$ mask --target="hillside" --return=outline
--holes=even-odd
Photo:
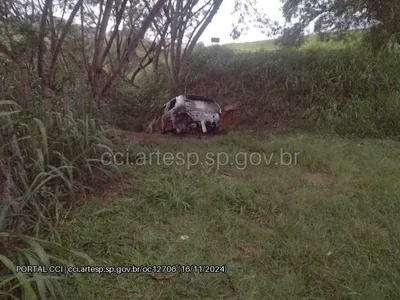
[[[307,36],[304,44],[300,48],[300,50],[315,49],[326,49],[335,50],[347,48],[347,47],[357,45],[360,43],[362,36],[362,31],[354,31],[346,34],[348,37],[348,41],[338,41],[333,38],[336,37],[332,34],[328,35],[328,40],[322,40],[318,35],[314,34]],[[223,44],[222,46],[229,48],[235,51],[242,52],[274,51],[280,49],[280,46],[276,44],[277,39],[268,39],[262,41],[239,43],[233,43]]]

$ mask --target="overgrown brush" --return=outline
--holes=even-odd
[[[135,130],[142,131],[162,105],[168,100],[171,87],[171,83],[166,70],[161,67],[157,72],[150,72],[138,78],[136,86],[129,83],[123,82],[119,88],[113,94],[105,104],[104,112],[102,115],[107,122],[125,130]]]
[[[113,175],[115,170],[106,168],[100,161],[101,154],[105,151],[109,151],[112,144],[107,131],[99,121],[88,117],[81,119],[75,118],[72,112],[41,112],[40,108],[35,113],[27,110],[15,102],[2,100],[0,104],[0,177],[1,181],[0,192],[0,242],[3,246],[0,251],[0,259],[7,269],[0,269],[0,290],[4,290],[4,294],[24,297],[28,299],[35,299],[37,292],[41,299],[45,299],[44,295],[51,295],[54,299],[62,296],[55,297],[57,286],[50,278],[42,277],[38,278],[36,273],[28,276],[15,272],[14,265],[47,265],[58,260],[46,252],[35,239],[39,238],[50,241],[50,250],[60,239],[57,232],[57,225],[67,217],[69,212],[76,202],[80,193],[89,188],[92,180],[100,174]]]
[[[336,132],[360,136],[396,136],[400,131],[400,124],[396,119],[400,113],[399,109],[400,69],[400,55],[395,53],[387,57],[373,57],[359,49],[352,49],[332,51],[313,50],[307,51],[290,51],[286,50],[270,52],[236,53],[223,47],[198,48],[193,57],[188,78],[190,89],[206,93],[212,98],[232,101],[239,100],[246,104],[245,118],[248,122],[273,116],[303,116],[309,125],[332,129]]]

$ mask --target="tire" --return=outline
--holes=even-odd
[[[189,124],[190,120],[188,115],[184,114],[180,115],[175,121],[175,132],[178,134],[182,134],[187,133],[188,130],[187,125]]]
[[[218,134],[219,130],[218,125],[216,124],[213,126],[211,126],[207,128],[207,133],[214,134]]]
[[[186,133],[186,126],[184,124],[180,123],[176,125],[175,132],[178,134],[182,134]]]

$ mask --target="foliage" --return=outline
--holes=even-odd
[[[333,33],[321,34],[311,34],[304,37],[304,42],[299,48],[299,50],[315,50],[319,49],[324,50],[337,50],[344,49],[352,47],[358,47],[362,46],[362,42],[363,32],[359,30],[355,31],[350,31],[346,32],[347,40],[337,40],[337,34]],[[233,50],[240,52],[247,51],[251,52],[264,51],[270,51],[279,50],[283,48],[281,44],[279,39],[270,39],[261,41],[240,43],[231,43],[222,45],[223,47],[227,47]]]
[[[156,34],[162,37],[163,47],[164,61],[168,68],[173,84],[172,94],[181,93],[184,91],[185,80],[188,70],[189,59],[200,37],[214,17],[223,1],[224,0],[194,1],[187,0],[175,1],[169,0],[167,5],[164,7],[163,12],[154,22],[154,30]]]
[[[159,112],[162,105],[169,100],[172,83],[167,70],[165,68],[160,67],[157,72],[148,72],[140,77],[137,81],[138,86],[134,86],[129,83],[123,83],[118,90],[114,92],[109,100],[110,105],[106,106],[102,115],[103,119],[109,123],[125,130],[134,130],[143,131],[151,119]]]
[[[297,46],[303,42],[305,29],[312,24],[314,31],[318,33],[335,32],[339,33],[338,39],[346,38],[346,32],[350,30],[359,29],[366,29],[366,34],[365,39],[369,44],[373,53],[376,53],[391,49],[393,45],[399,44],[400,22],[400,3],[396,0],[347,0],[343,1],[339,0],[329,1],[320,0],[316,1],[306,0],[283,0],[283,14],[286,20],[286,26],[280,29],[282,36],[280,40],[284,45]]]
[[[52,255],[41,248],[29,236],[39,237],[51,241],[50,246],[60,239],[57,226],[67,218],[70,211],[76,204],[80,194],[89,189],[92,179],[102,173],[112,177],[115,170],[106,168],[99,160],[102,153],[112,145],[106,130],[98,121],[90,118],[80,119],[74,118],[72,112],[44,112],[40,101],[36,111],[30,111],[14,102],[3,100],[0,103],[0,176],[2,180],[0,192],[1,201],[0,206],[0,242],[6,246],[0,249],[0,257],[6,268],[0,269],[1,285],[6,293],[14,295],[22,294],[30,299],[36,298],[30,294],[38,292],[42,300],[43,294],[62,297],[62,291],[51,280],[55,278],[33,274],[30,280],[24,274],[15,273],[14,264],[49,265],[49,259]],[[32,288],[31,283],[35,283],[36,287]],[[28,235],[22,237],[21,233]]]
[[[54,252],[54,247],[59,252],[69,252],[68,254],[75,259],[80,259],[86,263],[93,264],[93,260],[85,254],[77,251],[65,250],[60,244],[43,240],[29,236],[16,233],[4,232],[0,231],[0,241],[3,245],[3,249],[0,253],[0,261],[6,268],[0,272],[0,298],[9,299],[66,299],[64,288],[61,283],[65,278],[57,274],[34,272],[21,273],[17,271],[17,266],[43,266],[48,268],[52,265],[70,265],[70,263],[58,257],[49,254],[49,252]]]
[[[0,104],[2,109],[1,118],[1,151],[5,166],[9,171],[14,190],[14,196],[11,205],[14,212],[20,214],[26,210],[30,212],[29,217],[24,221],[24,225],[28,231],[35,231],[35,225],[38,220],[48,225],[47,229],[49,234],[54,234],[50,220],[60,217],[61,201],[68,199],[70,205],[74,204],[76,193],[82,191],[97,172],[108,172],[98,159],[104,150],[111,146],[111,142],[107,136],[107,132],[96,119],[75,119],[71,113],[47,112],[34,114],[25,110],[14,102],[1,100]],[[43,212],[43,207],[47,209]]]
[[[155,17],[167,0],[160,0],[151,5],[146,7],[142,1],[117,1],[113,0],[103,1],[65,1],[47,0],[42,3],[36,0],[31,1],[21,0],[15,1],[5,0],[4,4],[0,4],[0,36],[3,40],[0,44],[0,59],[14,62],[14,66],[21,70],[21,81],[26,86],[33,80],[38,80],[44,95],[43,100],[49,110],[51,105],[50,101],[51,95],[59,86],[57,79],[59,73],[70,71],[72,65],[74,69],[79,71],[88,80],[96,105],[101,108],[101,101],[109,95],[118,85],[119,79],[134,75],[131,79],[132,83],[135,77],[144,67],[142,66],[155,50],[161,47],[156,39],[151,47],[145,50],[146,55],[136,54],[136,50],[146,48],[142,41],[147,30]],[[106,31],[112,20],[114,24],[110,32]],[[29,101],[29,94],[24,97]],[[55,14],[62,15],[56,18]]]
[[[299,51],[281,51],[246,53],[235,53],[224,47],[209,47],[194,53],[189,77],[191,81],[190,88],[195,89],[207,84],[205,90],[209,96],[221,101],[228,98],[230,102],[239,101],[247,104],[244,113],[247,120],[253,124],[256,120],[273,116],[303,116],[310,126],[324,127],[337,132],[361,136],[397,136],[400,131],[399,114],[399,85],[400,55],[393,55],[385,57],[371,57],[364,51],[356,48],[332,51],[315,50]]]

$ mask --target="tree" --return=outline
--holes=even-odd
[[[140,44],[145,45],[142,41],[147,30],[167,0],[157,0],[151,5],[145,7],[142,0],[43,0],[4,0],[0,5],[0,36],[7,42],[0,42],[0,54],[15,63],[21,70],[23,74],[24,90],[29,91],[29,75],[36,75],[42,88],[46,107],[50,110],[51,94],[57,89],[56,78],[57,70],[62,64],[66,70],[69,64],[68,59],[72,60],[73,65],[87,73],[91,86],[95,103],[100,104],[113,85],[117,84],[120,78],[125,78],[127,73],[134,73],[133,79],[141,69],[137,70],[137,58],[136,51]],[[156,47],[149,47],[148,52],[155,51]],[[109,25],[113,25],[111,32],[107,32]],[[56,18],[55,11],[62,16]]]
[[[150,31],[159,39],[151,60],[156,71],[159,64],[160,55],[164,56],[164,61],[168,68],[173,83],[172,94],[183,93],[185,86],[185,79],[187,74],[190,57],[197,44],[199,39],[207,27],[212,21],[224,0],[169,0],[164,6],[161,13],[154,20]],[[235,39],[239,38],[248,28],[250,24],[260,27],[270,23],[265,14],[257,9],[257,0],[235,0],[231,2],[235,5],[233,11],[237,15],[237,19],[232,25],[232,29],[231,36]],[[144,0],[146,6],[150,6],[153,0]]]
[[[204,31],[213,19],[219,8],[223,0],[169,0],[167,4],[163,6],[162,15],[153,21],[153,28],[159,37],[160,36],[163,42],[163,50],[164,58],[174,85],[172,89],[173,94],[184,92],[185,80],[190,57],[196,44]],[[155,58],[158,62],[159,55]],[[150,5],[148,0],[146,5]],[[161,54],[158,51],[157,55]]]
[[[318,33],[325,32],[332,32],[341,33],[355,29],[364,29],[367,34],[364,37],[375,53],[382,51],[389,45],[397,44],[400,40],[400,2],[396,0],[297,0],[282,0],[283,4],[283,14],[286,20],[285,26],[280,28],[282,35],[281,41],[284,45],[295,46],[302,44],[305,28],[314,22],[314,31]],[[346,35],[337,35],[342,39]]]
[[[237,39],[249,30],[250,26],[256,27],[263,30],[271,25],[270,21],[266,14],[257,6],[258,2],[257,0],[234,0],[234,13],[237,17],[236,21],[232,25],[232,31],[230,35],[233,39]]]

